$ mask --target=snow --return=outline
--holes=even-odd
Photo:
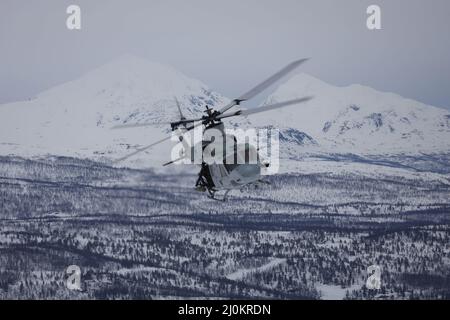
[[[430,172],[413,171],[403,168],[390,167],[376,164],[364,163],[357,163],[349,161],[331,161],[314,158],[305,158],[300,161],[288,160],[283,160],[280,173],[293,173],[293,172],[302,174],[321,173],[326,173],[335,175],[356,174],[370,178],[377,179],[387,178],[385,176],[421,181],[438,181],[444,185],[450,186],[450,175]]]
[[[276,266],[286,262],[286,259],[282,258],[273,258],[267,263],[259,267],[253,268],[244,269],[240,269],[226,276],[227,279],[232,280],[239,280],[243,278],[247,275],[253,273],[266,271]]]
[[[283,109],[254,115],[251,122],[259,126],[272,125],[279,128],[293,128],[308,134],[321,146],[321,150],[331,153],[351,153],[364,154],[396,153],[405,152],[411,153],[424,152],[448,152],[450,148],[450,122],[449,111],[404,98],[396,94],[377,91],[371,88],[359,85],[353,85],[346,87],[339,87],[333,86],[306,74],[300,74],[294,76],[282,85],[271,95],[267,99],[264,104],[274,103],[311,95],[315,98],[303,104],[290,106]]]
[[[170,134],[170,129],[164,124],[141,128],[111,130],[111,126],[128,123],[155,122],[159,123],[177,120],[179,116],[173,97],[177,97],[186,117],[202,115],[206,105],[219,108],[227,103],[230,99],[210,90],[203,82],[191,78],[169,66],[152,62],[133,56],[125,55],[76,79],[43,92],[31,100],[0,105],[0,155],[16,155],[26,157],[58,155],[86,158],[110,163],[119,158]],[[306,74],[299,74],[294,76],[280,86],[264,103],[270,103],[313,95],[314,99],[304,104],[253,115],[247,118],[226,120],[226,124],[262,127],[272,126],[280,129],[284,137],[280,150],[282,168],[284,172],[303,170],[316,170],[316,166],[323,166],[325,162],[314,159],[305,163],[298,158],[307,153],[324,153],[387,154],[433,152],[450,152],[450,117],[448,111],[430,106],[389,93],[384,93],[359,85],[344,87],[333,86]],[[160,168],[161,164],[170,160],[171,150],[176,142],[168,141],[116,165],[143,168]],[[346,168],[340,164],[332,168],[324,166],[331,170],[343,170],[352,169],[353,164]]]
[[[341,300],[345,299],[346,291],[352,292],[350,291],[355,290],[362,288],[361,287],[360,285],[354,285],[350,287],[343,288],[340,286],[332,285],[318,284],[317,286],[316,284],[316,289],[321,292],[321,299],[326,300]]]
[[[178,99],[186,117],[199,116],[207,104],[214,107],[226,104],[228,100],[219,94],[213,92],[204,84],[198,80],[189,78],[171,67],[151,62],[132,56],[124,56],[90,72],[79,79],[63,84],[42,93],[33,100],[0,105],[0,151],[2,155],[12,154],[26,157],[51,154],[84,158],[113,160],[133,151],[137,148],[147,145],[168,135],[170,131],[167,125],[160,125],[148,127],[119,130],[111,130],[111,126],[127,123],[176,121],[179,117],[174,98]],[[134,162],[140,167],[157,166],[170,159],[170,151],[174,143],[170,141],[143,153],[123,165],[130,165]]]
[[[120,275],[125,275],[135,273],[150,273],[156,271],[162,271],[174,274],[178,274],[176,272],[170,269],[157,267],[152,267],[138,266],[140,267],[128,268],[121,268],[115,272]]]

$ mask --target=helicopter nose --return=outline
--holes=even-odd
[[[258,165],[246,164],[241,164],[243,165],[239,165],[237,169],[236,169],[242,176],[248,178],[246,177],[258,176],[260,173],[260,168]]]

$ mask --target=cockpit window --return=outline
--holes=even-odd
[[[228,173],[229,173],[235,169],[238,165],[239,164],[226,164],[225,162],[225,168],[227,169]]]

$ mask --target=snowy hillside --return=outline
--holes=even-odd
[[[262,126],[271,125],[296,131],[297,135],[304,133],[320,146],[320,150],[335,153],[377,154],[402,152],[415,154],[421,152],[435,153],[446,152],[450,151],[450,111],[430,106],[390,93],[379,92],[371,88],[358,85],[353,85],[346,87],[335,87],[306,74],[300,74],[293,77],[277,89],[264,103],[268,104],[293,99],[313,94],[315,98],[303,105],[290,106],[283,109],[255,115],[251,119],[252,123]]]

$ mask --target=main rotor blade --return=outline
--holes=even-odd
[[[171,139],[171,135],[160,140],[137,150],[125,156],[114,161],[113,162],[114,164],[120,162],[121,162],[131,157],[148,149],[158,144]]]
[[[195,119],[183,119],[178,121],[168,122],[151,122],[141,123],[129,124],[117,125],[110,128],[113,129],[123,129],[132,128],[143,127],[161,125],[168,125],[177,124],[177,125],[181,124],[192,123],[198,121],[202,121],[205,119],[201,118],[197,118]]]
[[[220,115],[216,119],[221,119],[236,116],[245,116],[253,114],[267,111],[279,108],[285,107],[291,105],[303,103],[308,101],[312,99],[314,97],[310,96],[309,96],[301,98],[287,101],[286,101],[273,104],[264,106],[257,108],[242,110],[237,111],[232,113]]]
[[[186,155],[184,155],[176,159],[169,162],[164,163],[163,166],[167,166],[177,162],[186,158]]]
[[[263,91],[276,82],[303,63],[308,60],[307,57],[306,59],[302,59],[292,62],[270,77],[247,92],[242,95],[238,98],[233,100],[226,106],[219,110],[220,113],[223,113],[239,103],[239,102],[248,100],[252,98],[258,94]]]
[[[171,123],[169,122],[147,122],[145,123],[139,123],[127,124],[117,125],[110,128],[113,129],[125,129],[130,128],[143,127],[159,125],[167,125]]]
[[[176,103],[180,116],[180,120],[186,120],[186,119],[183,114],[181,110],[181,107],[179,102],[176,96],[174,96],[174,99]]]
[[[162,139],[144,147],[137,150],[121,158],[117,159],[113,161],[113,164],[123,161],[137,154],[147,150],[148,149],[158,144],[166,141],[171,139],[171,136],[169,136]],[[191,126],[186,127],[186,130],[189,131],[199,126],[202,126],[203,124],[202,122],[198,122],[194,124],[189,125]]]
[[[206,119],[203,118],[198,118],[194,119],[184,119],[179,121],[175,121],[169,124],[173,124],[175,125],[191,123],[199,121],[202,121]]]
[[[313,99],[313,97],[311,96],[301,98],[282,102],[264,106],[258,108],[242,110],[241,115],[245,116],[253,114],[267,111],[284,107],[291,105],[303,103]]]

